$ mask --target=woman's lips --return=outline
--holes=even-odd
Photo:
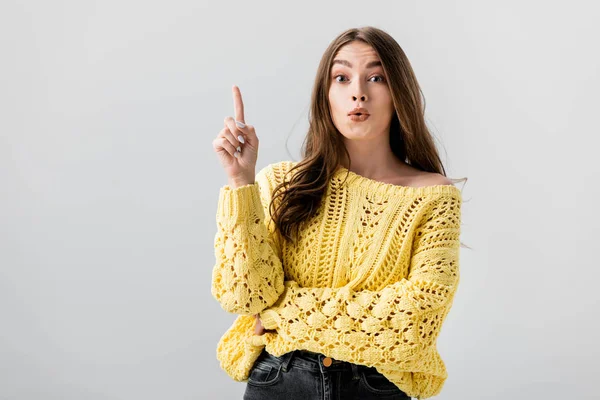
[[[350,117],[350,119],[355,122],[360,122],[364,121],[368,119],[370,115],[368,114],[363,114],[359,115],[353,114],[348,116]]]

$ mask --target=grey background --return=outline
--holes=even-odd
[[[426,115],[451,178],[469,177],[464,192],[462,241],[474,249],[461,249],[461,286],[438,343],[450,374],[440,399],[598,399],[598,271],[598,133],[599,11],[595,2],[523,1],[252,2],[154,1],[1,1],[0,10],[0,399],[240,399],[245,386],[230,379],[217,365],[215,345],[236,316],[223,311],[209,293],[218,190],[227,181],[210,144],[223,125],[223,117],[233,114],[231,84],[240,85],[246,108],[246,121],[254,125],[261,142],[257,169],[279,160],[299,160],[299,148],[306,130],[310,93],[319,59],[331,39],[347,28],[372,24],[391,33],[406,51],[427,99]]]

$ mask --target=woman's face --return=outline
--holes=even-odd
[[[381,135],[388,135],[394,108],[386,77],[380,64],[379,58],[373,48],[364,42],[354,41],[342,47],[335,56],[330,72],[331,76],[331,83],[328,95],[333,122],[336,127],[343,136],[349,139],[372,139]],[[349,115],[355,107],[363,107],[369,115],[367,119],[354,117]]]

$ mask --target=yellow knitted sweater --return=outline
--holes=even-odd
[[[220,189],[216,218],[217,230],[214,240],[216,262],[212,272],[211,293],[225,311],[239,315],[219,341],[216,354],[222,369],[236,381],[247,381],[250,370],[263,348],[277,357],[297,348],[321,353],[336,359],[374,367],[411,397],[423,399],[439,394],[447,377],[446,367],[435,346],[443,323],[451,307],[459,280],[459,242],[462,198],[460,190],[451,184],[420,187],[401,186],[373,180],[339,167],[330,181],[317,214],[304,222],[297,244],[284,241],[274,226],[267,209],[273,190],[296,162],[282,161],[260,169],[253,184],[232,188],[228,184]],[[275,329],[262,335],[254,335],[257,312],[265,329]]]

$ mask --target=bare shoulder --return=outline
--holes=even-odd
[[[410,185],[419,187],[422,186],[449,185],[453,185],[453,183],[450,179],[439,173],[429,172],[419,170],[411,166],[408,166],[409,176],[411,181]]]
[[[425,177],[424,177],[427,186],[442,185],[453,185],[453,183],[450,179],[443,175],[438,173],[427,173]]]

